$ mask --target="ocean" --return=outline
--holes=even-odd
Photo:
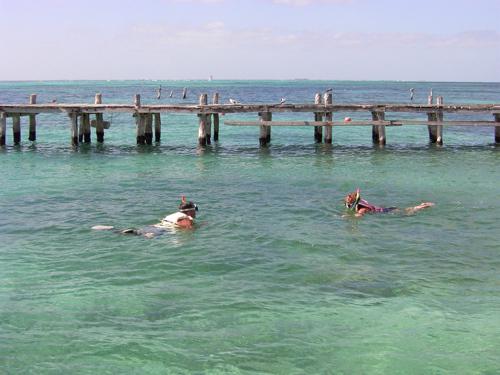
[[[224,119],[256,119],[256,114],[221,116],[220,141],[202,149],[197,146],[198,123],[195,115],[162,115],[162,143],[149,146],[136,146],[134,121],[129,114],[104,115],[111,124],[103,142],[72,148],[68,117],[62,114],[38,115],[37,143],[30,143],[24,117],[21,146],[13,146],[10,118],[6,147],[0,149],[0,374],[500,374],[500,246],[498,240],[500,212],[500,153],[491,128],[445,127],[443,146],[429,145],[426,126],[387,128],[387,146],[373,146],[370,127],[333,128],[333,145],[314,143],[313,128],[273,128],[271,146],[260,149],[258,127],[224,127]],[[104,103],[132,103],[134,94],[141,93],[143,103],[197,103],[199,94],[219,92],[223,103],[231,97],[244,103],[274,102],[285,96],[290,103],[313,102],[314,94],[332,87],[334,103],[409,102],[409,88],[415,88],[415,103],[425,103],[430,89],[446,103],[500,103],[500,83],[308,81],[213,81],[88,81],[0,82],[0,103],[24,103],[35,92],[38,102],[93,103],[95,92],[102,92]],[[195,231],[169,230],[153,239],[90,229],[95,225],[111,225],[117,228],[139,228],[156,223],[177,208],[182,194],[200,206]],[[400,212],[355,218],[344,210],[342,198],[359,186],[363,197],[376,205],[406,207],[428,200],[436,206],[409,216]],[[312,115],[275,114],[273,119],[312,119]],[[188,88],[188,99],[179,99],[183,86]],[[492,115],[482,114],[472,118],[492,121]],[[163,98],[156,100],[156,89],[161,83]],[[404,114],[387,114],[388,119],[404,118]],[[445,119],[468,117],[446,114]],[[358,119],[362,114],[340,114]]]

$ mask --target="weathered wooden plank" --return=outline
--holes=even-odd
[[[344,122],[345,121],[262,121],[247,121],[225,120],[223,125],[234,126],[313,126],[336,126],[340,127],[357,126],[369,126],[382,125],[390,127],[391,126],[433,125],[454,126],[489,126],[500,127],[500,121],[445,121],[441,122],[437,121],[413,120],[395,120],[373,121],[374,120]]]
[[[200,105],[144,105],[139,108],[130,104],[107,104],[103,105],[93,104],[67,104],[54,103],[50,104],[37,104],[33,105],[17,104],[0,104],[0,110],[9,114],[67,113],[71,112],[88,113],[92,114],[110,112],[121,113],[159,113],[163,112],[178,113],[240,113],[277,112],[369,112],[377,111],[392,112],[404,112],[425,113],[441,111],[445,113],[459,113],[482,112],[487,113],[500,112],[500,104],[446,105],[440,107],[436,105],[383,104],[333,104],[329,105],[305,104],[288,104],[278,105],[256,104],[240,105],[222,104]]]

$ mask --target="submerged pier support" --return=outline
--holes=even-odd
[[[104,141],[104,131],[103,114],[101,113],[96,113],[96,138],[98,143],[103,143]],[[102,104],[102,97],[101,93],[96,93],[95,98],[95,104]]]
[[[206,146],[207,144],[206,127],[207,129],[207,115],[203,113],[199,113],[198,115],[199,123],[198,140],[198,144],[201,146]],[[207,94],[201,94],[199,98],[199,105],[207,105]]]
[[[81,117],[81,121],[80,125],[82,128],[80,132],[83,136],[82,139],[79,139],[80,141],[88,144],[91,143],[91,132],[90,119],[90,115],[88,114],[82,114]]]
[[[384,146],[386,143],[385,125],[373,125],[372,128],[372,139],[373,143]],[[384,121],[385,119],[385,112],[383,111],[373,111],[372,114],[372,120],[377,121]]]
[[[154,126],[155,142],[158,143],[161,141],[161,114],[159,113],[154,113]]]
[[[145,130],[144,134],[145,142],[148,145],[152,145],[153,133],[153,118],[152,114],[146,114],[144,115],[145,119]]]
[[[21,141],[21,124],[20,115],[18,114],[14,114],[12,115],[13,129],[13,139],[14,145],[19,145]]]
[[[6,131],[7,130],[6,123],[6,113],[4,112],[0,112],[0,146],[4,146],[6,143]]]
[[[500,143],[500,126],[495,126],[495,143]],[[500,113],[495,113],[494,116],[495,122],[500,122]]]
[[[28,140],[31,141],[36,141],[36,115],[34,114],[30,114],[29,117],[29,135]],[[30,104],[36,104],[37,95],[35,94],[31,94],[30,97]]]
[[[332,126],[324,126],[324,142],[328,144],[332,144]],[[330,105],[333,103],[332,96],[332,92],[328,92],[324,94],[324,104],[326,105]],[[326,112],[325,115],[325,121],[333,121],[333,116],[332,112]]]
[[[73,146],[78,146],[79,142],[78,122],[78,114],[72,111],[69,115],[71,122],[71,142]]]
[[[270,126],[260,125],[260,131],[259,142],[260,146],[267,146],[270,141]],[[272,121],[272,113],[270,112],[261,112],[260,114],[259,112],[260,120],[263,121]]]
[[[213,135],[214,142],[218,142],[219,138],[219,114],[217,113],[213,113]],[[219,93],[215,92],[213,95],[212,103],[215,105],[219,104]]]
[[[322,143],[323,136],[322,127],[320,126],[315,126],[314,129],[314,139],[316,143]],[[322,102],[321,94],[316,92],[314,102],[316,105],[320,105]],[[322,121],[323,116],[321,112],[315,112],[314,115],[314,121]]]
[[[439,145],[443,145],[443,140],[442,136],[443,132],[442,125],[429,125],[428,128],[429,135],[429,139],[431,143],[435,143]],[[432,113],[428,113],[428,121],[438,121],[443,122],[443,112],[441,111]],[[442,106],[443,104],[443,96],[438,96],[437,99],[437,105]],[[431,105],[433,104],[433,98],[432,94],[428,96],[428,104]]]

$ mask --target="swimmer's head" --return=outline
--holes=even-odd
[[[344,201],[346,208],[353,210],[357,209],[356,208],[356,205],[359,203],[360,199],[360,190],[359,187],[356,191],[349,194],[344,198]]]
[[[198,206],[191,201],[187,201],[185,196],[181,196],[181,203],[179,206],[179,211],[193,218],[197,217],[196,216],[196,211],[198,211]]]

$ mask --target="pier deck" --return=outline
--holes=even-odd
[[[386,143],[385,127],[408,125],[428,125],[430,143],[443,144],[443,126],[494,126],[495,143],[500,143],[500,104],[443,104],[443,97],[437,97],[436,104],[430,94],[427,104],[410,104],[390,103],[354,104],[332,103],[332,93],[316,94],[314,103],[282,104],[265,103],[243,104],[219,104],[219,96],[216,92],[208,105],[207,94],[202,94],[199,99],[199,104],[163,104],[141,105],[140,95],[136,95],[132,104],[103,104],[101,94],[97,93],[93,104],[83,103],[72,104],[62,103],[36,103],[36,94],[30,95],[29,104],[0,104],[0,146],[5,146],[7,117],[12,119],[12,124],[14,144],[19,144],[21,140],[21,117],[29,116],[29,141],[36,141],[36,115],[44,113],[63,113],[68,115],[71,132],[71,143],[77,146],[80,142],[91,143],[90,127],[96,127],[97,142],[104,142],[104,129],[109,128],[109,123],[103,120],[103,113],[128,113],[135,117],[137,144],[152,144],[154,130],[156,143],[160,141],[161,133],[161,114],[181,113],[197,115],[199,124],[198,135],[198,143],[203,146],[211,143],[212,126],[213,122],[213,141],[219,141],[219,114],[256,113],[261,118],[257,121],[244,121],[226,120],[224,124],[230,126],[256,126],[260,127],[259,144],[264,147],[271,141],[271,126],[295,126],[314,127],[314,138],[316,142],[332,143],[332,127],[372,126],[372,142],[382,145]],[[272,121],[272,113],[312,113],[314,121]],[[488,114],[493,117],[491,121],[469,119],[448,121],[444,120],[444,113],[473,114]],[[349,114],[363,112],[371,114],[372,120],[359,120],[348,118],[333,121],[333,115],[340,113]],[[427,114],[427,121],[421,119],[386,119],[386,114],[403,113]],[[95,116],[94,120],[90,120],[91,115]]]

